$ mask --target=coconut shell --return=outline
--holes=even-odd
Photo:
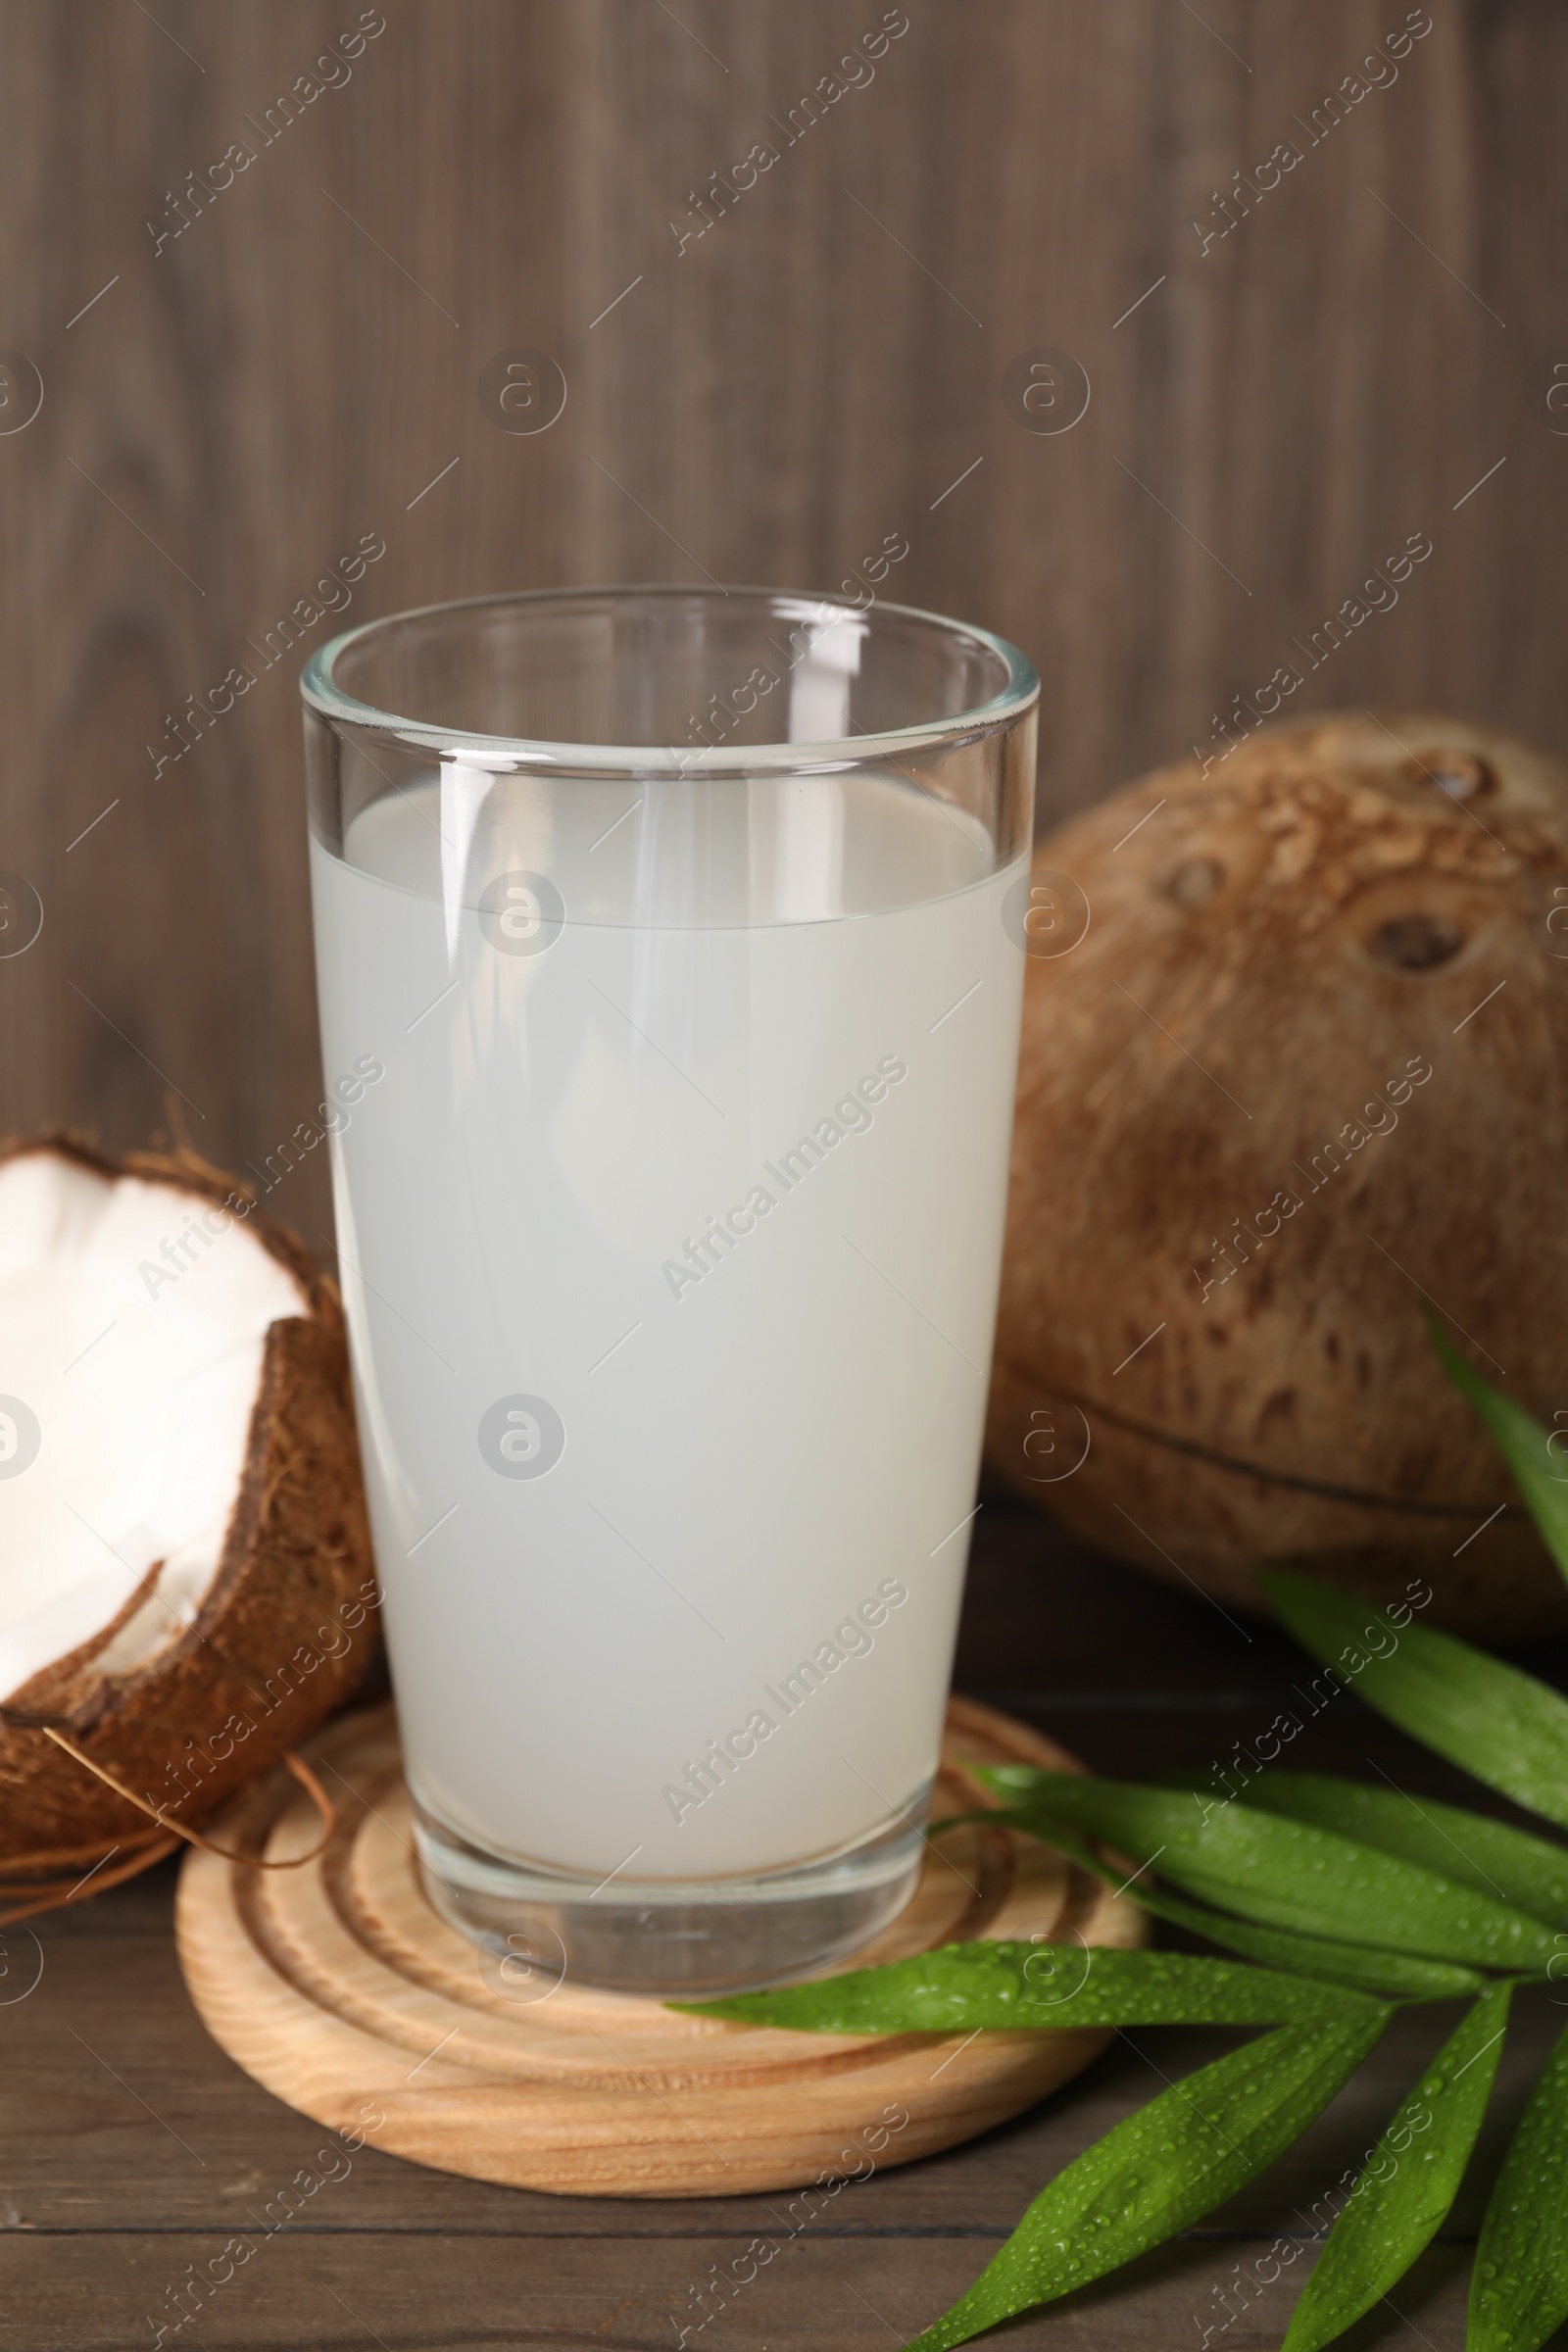
[[[237,1788],[266,1771],[353,1694],[379,1651],[376,1590],[349,1383],[345,1327],[339,1295],[294,1236],[255,1207],[252,1189],[187,1154],[136,1153],[112,1161],[75,1137],[53,1137],[10,1151],[52,1151],[110,1178],[127,1174],[221,1204],[236,1196],[252,1204],[245,1226],[301,1285],[302,1313],[269,1326],[242,1475],[216,1573],[190,1628],[131,1672],[104,1673],[94,1664],[136,1602],[92,1641],[30,1678],[0,1709],[0,1868],[11,1871],[73,1855],[90,1860],[118,1841],[141,1838],[153,1825],[44,1735],[51,1724],[97,1764],[186,1829],[198,1826]]]
[[[1479,1371],[1549,1428],[1568,1428],[1568,767],[1512,737],[1444,715],[1394,712],[1330,715],[1260,733],[1223,758],[1163,767],[1061,827],[1036,853],[1040,938],[1031,941],[988,1454],[1001,1473],[1090,1542],[1231,1603],[1259,1606],[1258,1566],[1293,1561],[1368,1596],[1390,1598],[1422,1577],[1436,1592],[1426,1620],[1499,1642],[1568,1629],[1568,1590],[1540,1544],[1492,1442],[1441,1368],[1422,1321],[1430,1308]]]

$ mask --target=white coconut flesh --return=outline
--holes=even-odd
[[[0,1162],[0,1702],[47,1665],[102,1636],[146,1585],[146,1592],[93,1663],[102,1671],[123,1672],[145,1664],[192,1624],[215,1578],[243,1472],[270,1323],[310,1311],[301,1284],[243,1221],[203,1195],[131,1175],[109,1177],[62,1154],[42,1150]]]

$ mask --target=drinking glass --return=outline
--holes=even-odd
[[[374,621],[326,644],[303,672],[316,941],[337,1230],[374,1545],[422,1880],[433,1906],[537,1989],[562,1977],[639,1989],[734,1987],[808,1973],[871,1936],[913,1890],[944,1712],[974,1496],[998,1284],[1027,918],[1037,675],[1020,653],[985,631],[876,600],[738,589],[616,588],[495,596]]]

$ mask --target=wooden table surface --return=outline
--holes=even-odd
[[[416,2348],[676,2345],[801,2352],[906,2341],[974,2278],[1048,2178],[1117,2119],[1230,2040],[1219,2033],[1168,2030],[1124,2035],[1085,2076],[1024,2118],[962,2149],[849,2185],[794,2235],[782,2196],[662,2203],[557,2198],[447,2178],[367,2148],[318,2157],[326,2135],[249,2081],[210,2040],[185,1996],[172,1941],[172,1865],[37,1926],[44,1966],[25,1932],[8,1931],[0,1991],[4,2153],[0,2160],[0,2342],[21,2352],[97,2352],[165,2344]],[[1025,1506],[989,1490],[977,1527],[956,1687],[1041,1725],[1097,1769],[1133,1776],[1191,1766],[1200,1777],[1288,1704],[1302,1659],[1286,1639],[1074,1547]],[[1221,2343],[1231,2352],[1279,2344],[1309,2247],[1266,2289],[1252,2276],[1277,2237],[1309,2238],[1308,2207],[1365,2151],[1437,2038],[1446,2010],[1398,2020],[1361,2075],[1288,2157],[1204,2225],[1112,2279],[1020,2323],[1000,2341],[1110,2351]],[[1544,1996],[1520,2012],[1478,2160],[1449,2224],[1392,2303],[1344,2340],[1355,2352],[1389,2344],[1457,2352],[1481,2193],[1528,2072],[1562,2018]],[[1364,1774],[1371,1762],[1415,1790],[1462,1795],[1460,1781],[1344,1695],[1295,1744],[1298,1764]],[[236,2238],[252,2250],[178,2331],[178,2283]],[[760,2237],[776,2249],[721,2311],[699,2299],[706,2279]],[[259,2225],[268,2202],[302,2172],[319,2184],[270,2236]],[[1568,1649],[1531,1655],[1534,1670],[1568,1683]]]

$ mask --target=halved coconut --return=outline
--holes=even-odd
[[[55,1137],[0,1152],[0,1866],[96,1858],[117,1841],[144,1838],[149,1821],[45,1735],[50,1725],[150,1805],[188,1828],[277,1758],[352,1692],[376,1651],[376,1597],[337,1295],[294,1239],[258,1211],[249,1191],[191,1158],[137,1154],[116,1163],[76,1141]]]

